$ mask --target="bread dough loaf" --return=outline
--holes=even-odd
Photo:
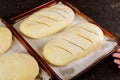
[[[45,46],[43,51],[43,55],[46,60],[50,63],[56,66],[63,66],[71,62],[81,58],[88,55],[89,54],[94,51],[101,46],[102,43],[104,38],[103,37],[103,33],[100,28],[93,24],[89,23],[84,23],[82,24],[78,24],[71,27],[73,28],[69,28],[71,29],[65,31],[60,34],[58,34],[55,38],[50,40]]]
[[[35,59],[31,56],[27,54],[19,53],[16,53],[12,54],[5,54],[0,56],[0,80],[35,80],[35,79],[39,72],[39,67]]]
[[[74,18],[74,13],[71,8],[68,7],[64,5],[62,5],[58,4],[47,8],[45,8],[34,13],[23,21],[21,24],[19,28],[22,33],[27,36],[33,38],[42,38],[53,34],[61,30],[71,24]]]
[[[4,53],[10,46],[12,42],[12,35],[11,31],[7,28],[5,27],[1,27],[0,25],[0,54]]]

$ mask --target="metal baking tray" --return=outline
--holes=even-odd
[[[25,45],[30,45],[26,47],[30,50],[32,49],[32,56],[35,57],[38,62],[42,63],[43,67],[44,66],[51,72],[59,79],[64,80],[74,79],[82,74],[91,68],[104,59],[113,52],[119,47],[119,38],[114,35],[106,30],[101,26],[87,16],[75,7],[65,0],[52,0],[49,2],[44,4],[30,10],[26,12],[12,18],[11,18],[9,22],[11,25],[10,27],[13,32],[15,31],[16,36],[21,36],[18,38],[22,41],[20,42],[24,42]],[[33,13],[43,8],[51,6],[56,4],[60,4],[69,6],[75,13],[75,18],[73,22],[73,24],[85,22],[89,22],[94,24],[101,28],[101,29],[103,32],[105,37],[104,42],[100,49],[81,59],[75,61],[65,66],[61,67],[57,67],[50,64],[45,61],[41,56],[42,52],[40,48],[43,48],[46,42],[50,40],[51,36],[41,39],[32,39],[25,36],[20,32],[18,28],[22,21],[27,17]],[[97,56],[96,54],[97,52]]]
[[[13,29],[11,29],[11,25],[7,24],[9,23],[7,22],[1,18],[0,19],[0,27],[5,27],[9,29],[11,31],[12,35],[12,42],[10,46],[7,50],[8,51],[6,51],[2,54],[8,54],[17,53],[21,53],[32,54],[34,51],[35,50],[31,51],[32,49],[30,51],[30,46],[28,49],[28,45],[24,44],[27,43],[19,36],[15,30],[13,32]],[[40,72],[36,78],[35,80],[44,79],[52,79],[51,73],[50,73],[48,69],[43,66],[41,66],[41,63],[39,63],[40,67],[39,65],[40,69]]]

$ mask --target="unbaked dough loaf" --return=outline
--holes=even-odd
[[[33,38],[42,38],[53,34],[61,30],[71,24],[74,18],[74,13],[71,8],[68,7],[64,5],[62,5],[58,4],[47,8],[45,8],[34,13],[23,21],[21,24],[19,28],[22,33],[27,36]]]
[[[11,31],[7,28],[5,27],[1,27],[0,25],[0,54],[4,53],[10,46],[12,42],[12,35]]]
[[[35,59],[31,56],[27,54],[19,53],[16,53],[12,54],[4,54],[0,56],[0,80],[35,80],[35,79],[39,72],[39,67]]]
[[[104,38],[103,37],[103,33],[100,28],[93,24],[89,23],[84,23],[82,24],[78,24],[71,27],[73,28],[69,28],[71,29],[65,31],[60,34],[58,34],[55,38],[50,40],[45,46],[43,51],[43,55],[46,60],[50,63],[56,66],[62,66],[67,64],[71,62],[81,58],[89,54],[94,51],[101,46],[102,43]]]

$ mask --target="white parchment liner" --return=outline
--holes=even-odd
[[[87,68],[92,65],[104,56],[108,54],[110,52],[117,46],[118,46],[117,42],[113,42],[109,41],[110,38],[105,35],[104,34],[105,39],[104,37],[104,41],[101,47],[97,50],[85,57],[75,61],[65,66],[61,67],[57,67],[49,64],[49,65],[53,70],[61,79],[66,80],[73,78],[75,76],[83,71]],[[32,47],[34,49],[35,49],[38,54],[42,57],[42,51],[46,42],[53,38],[56,34],[53,35],[45,38],[39,39],[32,39],[25,36],[19,31],[19,27],[20,23],[24,20],[22,20],[18,22],[13,25],[15,29],[19,32]],[[81,16],[76,14],[75,17],[75,18],[72,25],[79,23],[84,23],[89,22]],[[63,30],[69,29],[69,27],[68,27],[65,29]],[[46,78],[45,80],[47,80]]]

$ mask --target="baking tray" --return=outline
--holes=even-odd
[[[41,6],[41,5],[35,8],[30,10],[25,13],[23,13],[15,17],[11,18],[10,23],[12,25],[11,28],[16,30],[17,31],[19,35],[21,35],[22,38],[25,39],[26,43],[24,44],[29,44],[31,48],[37,52],[38,53],[33,55],[34,57],[38,57],[39,55],[40,59],[36,58],[38,62],[43,62],[43,63],[57,78],[62,80],[62,79],[64,80],[73,79],[77,77],[78,76],[79,76],[91,68],[104,59],[113,52],[119,47],[119,38],[115,36],[106,30],[101,26],[87,16],[85,15],[81,12],[77,8],[73,6],[68,2],[64,0],[60,1],[56,0],[53,0],[51,3],[47,4],[42,4],[45,6]],[[37,39],[37,40],[29,38],[25,36],[20,32],[18,28],[21,22],[27,17],[36,11],[42,9],[42,8],[54,5],[56,4],[60,4],[70,6],[68,7],[72,8],[76,15],[75,16],[75,20],[74,18],[73,24],[85,22],[89,22],[94,24],[100,27],[103,32],[105,37],[104,42],[104,43],[101,48],[94,52],[84,58],[77,60],[71,63],[66,66],[62,67],[58,67],[51,65],[45,61],[42,57],[40,53],[41,53],[40,49],[37,49],[41,47],[42,48],[41,46],[44,46],[47,41],[51,38],[51,37],[52,36],[41,39]],[[53,35],[52,37],[54,37]],[[97,52],[97,56],[96,54]],[[37,45],[38,44],[40,45]]]
[[[32,49],[28,46],[30,45],[26,45],[24,39],[22,39],[17,33],[15,29],[14,32],[12,28],[11,30],[11,25],[7,24],[9,23],[7,22],[1,18],[0,19],[0,27],[5,27],[9,29],[12,33],[12,43],[10,47],[9,46],[8,50],[3,53],[4,54],[20,53],[22,53],[31,54],[29,55],[33,54],[34,50],[32,51],[31,51]],[[36,79],[34,80],[47,79],[52,79],[52,75],[49,71],[48,69],[43,66],[40,65],[43,65],[39,62],[38,62],[40,70],[40,71]],[[31,50],[29,50],[30,48]]]

